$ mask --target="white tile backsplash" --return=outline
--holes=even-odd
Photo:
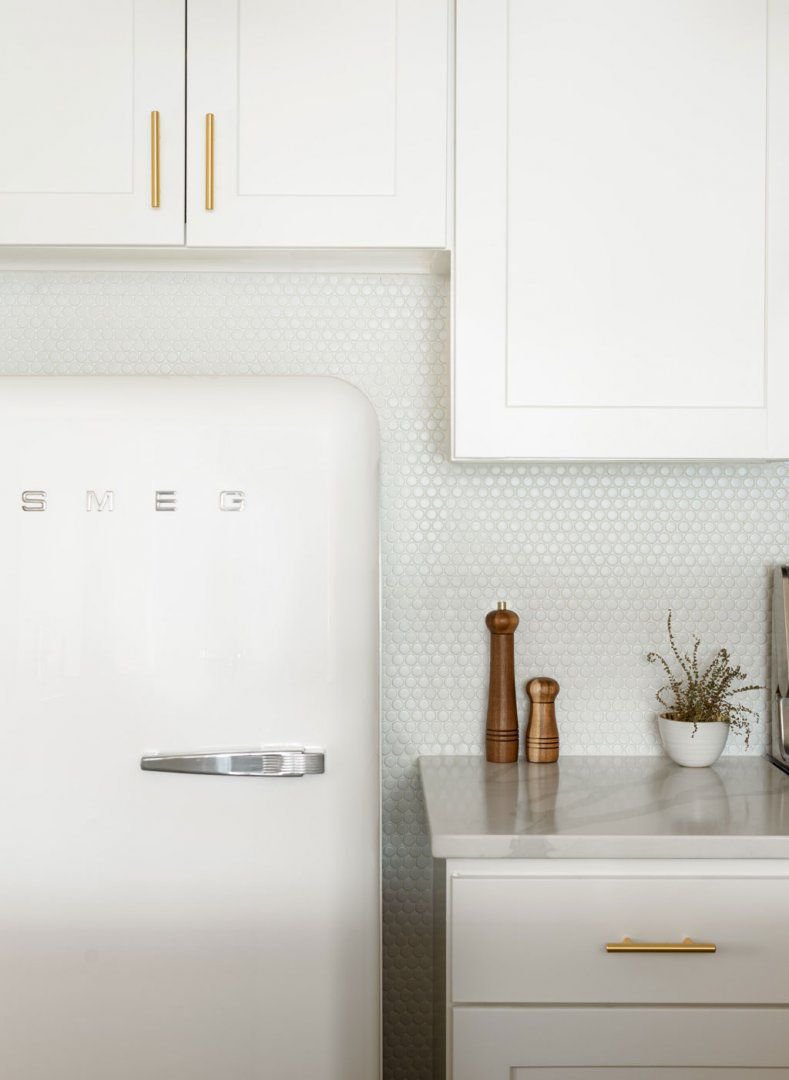
[[[526,677],[549,673],[562,684],[557,706],[563,753],[659,753],[653,717],[657,672],[644,661],[647,648],[664,645],[665,609],[673,605],[680,633],[698,632],[709,646],[728,645],[739,662],[762,683],[767,678],[768,567],[789,557],[789,467],[783,464],[452,465],[448,460],[448,284],[432,276],[294,274],[25,272],[0,274],[0,370],[4,373],[292,373],[336,375],[364,389],[379,412],[383,442],[382,504],[385,1055],[387,1080],[428,1080],[431,1048],[431,957],[430,858],[414,760],[419,753],[481,751],[488,660],[484,615],[501,598],[522,615],[517,640],[519,701]],[[768,737],[763,723],[750,750],[761,753]],[[767,694],[755,702],[766,716]]]

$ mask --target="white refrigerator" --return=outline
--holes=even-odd
[[[340,381],[321,377],[5,377],[0,384],[0,1076],[15,1080],[369,1080],[380,1075],[378,432],[373,410],[361,393]]]

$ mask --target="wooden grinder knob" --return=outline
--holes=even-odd
[[[554,703],[560,689],[559,684],[553,679],[545,677],[531,679],[526,685],[526,691],[530,701],[529,717],[525,737],[526,756],[527,761],[548,763],[557,761],[559,756],[559,736]]]
[[[486,617],[486,625],[491,634],[490,649],[490,672],[486,735],[486,758],[489,763],[509,763],[518,761],[519,738],[514,669],[514,633],[520,620],[516,613],[507,609],[505,603],[500,602],[497,609],[488,613]]]

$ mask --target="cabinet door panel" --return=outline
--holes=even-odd
[[[764,393],[764,312],[766,120],[766,2],[739,0],[521,0],[510,4],[509,40],[514,62],[509,71],[508,268],[507,400],[511,406],[628,407],[761,407]]]
[[[0,42],[0,93],[5,103],[17,101],[16,108],[4,109],[0,121],[2,126],[3,158],[0,173],[0,194],[78,194],[92,191],[105,194],[128,194],[133,186],[133,1],[108,4],[95,0],[74,4],[53,4],[44,0],[3,0],[3,15],[8,31]]]
[[[184,7],[180,0],[72,0],[0,0],[0,93],[6,105],[0,117],[0,243],[79,244],[183,243]],[[151,206],[151,111],[159,111],[160,139],[160,208]]]
[[[349,63],[346,50],[325,47],[335,35],[339,8],[322,0],[292,0],[287,4],[241,0],[238,75],[238,190],[240,195],[349,196],[393,196],[395,184],[396,108],[396,0],[348,0],[343,4],[341,21],[344,33],[353,26],[353,63]]]
[[[479,1008],[457,1007],[452,1010],[452,1080],[604,1080],[614,1077],[630,1080],[742,1080],[789,1080],[789,1039],[786,1009],[748,1009],[524,1008]]]
[[[456,263],[455,267],[454,456],[458,458],[757,458],[789,455],[789,427],[778,420],[789,330],[784,314],[789,246],[781,201],[789,180],[787,73],[789,66],[789,6],[785,0],[593,0],[458,0]]]
[[[188,242],[193,245],[284,246],[444,246],[446,237],[447,0],[349,0],[341,5],[314,0],[241,0],[235,6],[192,0],[189,6],[189,185]],[[205,209],[205,114],[214,113],[214,210]]]

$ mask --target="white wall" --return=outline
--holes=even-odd
[[[665,611],[673,605],[678,630],[700,633],[709,646],[727,644],[748,672],[763,682],[767,673],[767,567],[789,557],[789,467],[782,465],[453,465],[448,462],[448,284],[441,278],[422,276],[126,273],[0,273],[0,371],[7,373],[232,373],[328,373],[349,380],[367,392],[379,412],[383,439],[383,673],[386,1076],[390,1080],[427,1080],[430,1054],[430,860],[414,763],[418,753],[481,751],[488,647],[483,615],[501,598],[522,615],[517,648],[519,694],[527,676],[554,675],[563,687],[557,702],[563,753],[657,753],[652,694],[658,674],[643,659],[648,648],[663,645]],[[762,751],[767,735],[763,725],[750,749]],[[755,701],[765,716],[767,693]]]

